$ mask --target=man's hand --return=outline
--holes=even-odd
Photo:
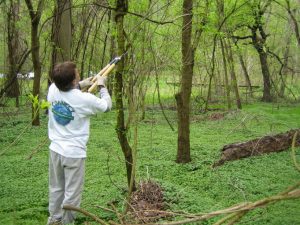
[[[81,81],[78,82],[80,83],[78,83],[80,87],[80,89],[84,89],[83,88],[91,86],[93,83],[92,81],[93,77],[88,77],[90,78],[87,78]]]
[[[99,86],[106,87],[106,83],[107,77],[105,76],[97,76],[97,85]]]

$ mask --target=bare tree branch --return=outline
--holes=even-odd
[[[173,24],[174,22],[174,20],[170,21],[159,21],[151,19],[148,17],[144,15],[139,14],[134,12],[127,11],[128,14],[136,16],[144,19],[153,23],[160,24],[160,25],[169,24]],[[109,6],[100,4],[95,2],[96,3],[92,3],[95,5],[99,7],[101,7],[107,9],[116,11],[116,8],[114,7]]]

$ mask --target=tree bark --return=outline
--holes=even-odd
[[[259,4],[253,8],[254,14],[255,24],[251,27],[252,39],[252,43],[257,51],[258,52],[261,66],[261,69],[263,77],[263,81],[264,85],[262,101],[267,102],[272,102],[271,87],[270,75],[268,62],[267,59],[267,48],[266,44],[267,36],[264,30],[262,23],[262,17],[265,12],[266,8],[271,2],[272,1],[268,1],[263,9],[261,7]]]
[[[71,15],[71,4],[72,6],[71,0],[57,0],[57,10],[55,16],[55,24],[57,31],[57,42],[54,43],[56,43],[57,57],[55,62],[61,62],[72,59],[71,58],[71,50],[72,32],[71,25],[72,27],[71,20],[72,22]]]
[[[19,0],[15,1],[16,0],[10,0],[9,2],[9,6],[7,14],[7,27],[8,31],[7,33],[8,37],[7,41],[8,49],[8,59],[9,63],[8,76],[6,80],[5,81],[5,87],[7,87],[4,91],[8,97],[11,97],[16,98],[16,107],[20,106],[19,105],[19,94],[20,96],[19,83],[17,77],[18,70],[17,69],[17,65],[19,56],[18,51],[20,46],[19,45],[19,32],[17,27],[16,24],[19,19],[19,10],[20,4]]]
[[[261,65],[261,68],[263,76],[263,82],[264,86],[263,93],[262,101],[267,102],[272,102],[271,88],[270,75],[268,63],[267,58],[267,53],[263,51],[258,51]]]
[[[283,62],[282,69],[279,74],[281,81],[280,85],[279,94],[280,97],[284,97],[285,90],[286,88],[286,84],[287,76],[289,72],[288,66],[289,60],[290,47],[291,39],[291,31],[290,33],[287,29],[286,34],[287,34],[285,39],[286,45],[284,53],[284,57]]]
[[[250,96],[253,96],[252,90],[252,86],[249,74],[247,69],[246,64],[241,52],[237,43],[235,43],[235,47],[236,46],[238,50],[237,52],[238,56],[243,72],[248,90],[250,92]]]
[[[124,108],[122,96],[123,86],[123,76],[125,64],[123,57],[117,65],[116,70],[115,80],[116,79],[114,91],[115,91],[115,96],[117,116],[117,125],[116,129],[119,141],[125,158],[125,162],[127,175],[128,187],[130,186],[130,181],[135,178],[131,178],[132,171],[133,159],[132,150],[129,144],[127,137],[127,129],[125,125],[124,112]],[[117,0],[116,5],[116,13],[115,17],[117,36],[117,47],[118,55],[122,55],[125,51],[124,23],[124,17],[128,9],[128,0]],[[135,190],[135,181],[133,186]]]
[[[56,4],[54,12],[54,17],[52,25],[51,42],[53,43],[51,55],[51,60],[49,72],[49,76],[50,78],[54,67],[56,63],[71,60],[71,43],[72,39],[71,18],[71,0],[56,0]],[[49,79],[49,85],[51,82]]]
[[[298,23],[296,18],[294,14],[295,11],[291,10],[290,3],[290,1],[288,0],[286,0],[288,14],[289,14],[293,24],[295,35],[298,45],[299,48],[300,46],[300,33]]]
[[[231,105],[230,90],[228,79],[227,64],[225,53],[223,41],[224,40],[220,39],[221,48],[222,56],[224,71],[224,85],[226,94],[227,104],[228,109],[231,109]]]
[[[232,48],[230,44],[225,42],[225,52],[227,53],[228,63],[229,61],[229,66],[231,77],[231,85],[233,88],[235,94],[236,104],[238,109],[242,109],[241,99],[240,98],[238,86],[235,70],[233,57]]]
[[[191,161],[190,152],[190,98],[191,94],[193,73],[194,61],[194,51],[192,47],[192,29],[193,7],[193,0],[184,0],[183,5],[183,12],[182,37],[182,58],[181,81],[181,88],[179,93],[177,93],[175,97],[177,105],[178,119],[178,138],[177,154],[176,163],[187,163]]]
[[[231,161],[236,160],[243,158],[260,155],[267,153],[284,151],[292,146],[293,135],[294,136],[296,132],[298,133],[295,145],[298,146],[300,145],[300,128],[295,130],[291,130],[287,132],[274,135],[275,136],[266,136],[248,141],[246,142],[229,144],[224,146],[221,151],[221,159],[214,163],[214,167],[219,166],[223,164],[227,161]]]
[[[39,0],[38,5],[36,12],[34,12],[33,5],[31,1],[32,0],[25,0],[29,13],[31,20],[31,51],[33,64],[34,72],[33,94],[35,96],[40,96],[40,87],[41,71],[40,52],[39,54],[40,46],[38,33],[38,29],[41,17],[44,0]],[[37,126],[41,125],[40,124],[39,112],[39,108],[32,105],[32,125]]]

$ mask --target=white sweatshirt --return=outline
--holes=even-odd
[[[65,92],[59,90],[54,83],[49,88],[47,100],[51,105],[49,109],[48,134],[51,143],[49,149],[69,158],[86,158],[86,146],[89,136],[89,132],[90,116],[94,115],[99,112],[105,112],[111,109],[112,105],[111,98],[106,88],[101,88],[100,93],[101,99],[89,93],[84,93],[77,89],[73,89],[69,91]]]

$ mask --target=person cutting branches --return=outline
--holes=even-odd
[[[88,78],[80,82],[80,77],[75,62],[64,62],[55,66],[53,73],[51,77],[53,82],[49,88],[47,99],[51,105],[49,109],[48,135],[51,142],[50,146],[49,167],[49,215],[47,225],[57,225],[74,223],[75,217],[75,212],[62,209],[64,205],[70,205],[80,207],[81,196],[84,180],[85,169],[86,147],[89,136],[90,117],[100,112],[107,112],[111,110],[112,106],[112,100],[105,85],[106,81],[106,77],[99,74],[93,78]],[[97,97],[90,93],[86,93],[79,90],[91,86],[98,87],[100,97]]]

